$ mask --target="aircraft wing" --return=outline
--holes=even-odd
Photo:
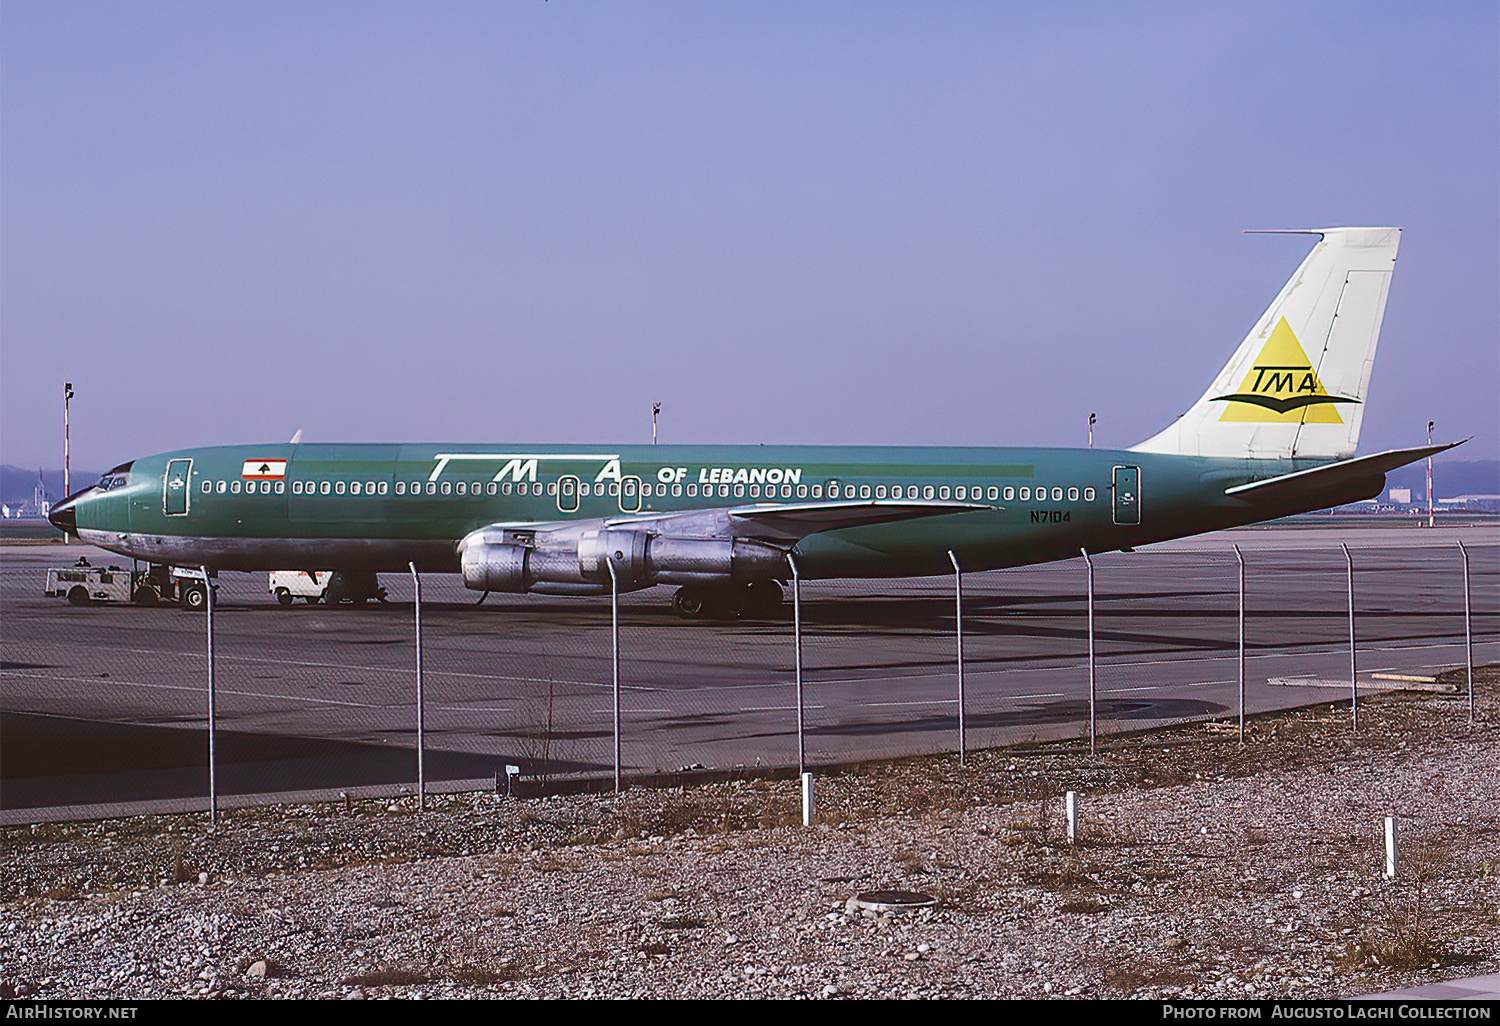
[[[1463,444],[1458,442],[1400,450],[1392,450],[1295,472],[1226,489],[1225,494],[1254,502],[1275,501],[1281,498],[1377,478],[1394,469]]]
[[[993,504],[932,500],[829,500],[799,503],[763,503],[693,510],[618,515],[604,519],[608,528],[646,528],[659,533],[682,537],[748,539],[786,550],[802,538],[819,532],[1000,508]],[[564,529],[578,526],[577,520],[536,524],[497,524],[491,526],[540,530]]]
[[[770,503],[730,508],[727,512],[734,524],[736,536],[796,540],[817,532],[998,508],[991,505],[952,501],[865,500],[851,501],[831,500],[811,503]]]

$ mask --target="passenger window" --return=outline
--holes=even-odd
[[[739,484],[734,486],[734,496],[737,498],[743,498],[745,495],[745,485]]]
[[[696,497],[698,493],[698,487],[696,483],[690,483],[687,487],[687,493],[688,497]]]
[[[806,498],[808,494],[808,486],[802,484],[798,484],[796,491],[797,498]]]
[[[887,495],[887,487],[884,485],[877,485],[875,489],[875,497],[878,499],[885,499]]]
[[[452,482],[445,481],[440,483],[440,491],[443,496],[452,495]]]
[[[718,495],[722,498],[727,498],[729,494],[729,486],[724,484],[718,485]]]
[[[547,489],[548,494],[554,496],[557,494],[558,488],[557,482],[548,482]]]
[[[432,481],[426,481],[425,494],[430,495],[435,495],[437,491],[437,484]]]
[[[750,487],[750,496],[753,498],[759,498],[759,490],[760,486],[756,484],[752,484]]]
[[[221,479],[216,485],[216,492],[223,495],[227,489],[227,483]]]
[[[1055,502],[1060,502],[1063,498],[1063,490],[1061,486],[1053,486],[1051,490],[1051,499]]]
[[[1015,496],[1015,488],[1012,486],[1006,486],[1003,490],[1003,497],[1004,501],[1012,501]]]
[[[961,500],[966,499],[967,494],[965,486],[958,486],[955,491],[955,498]]]
[[[1068,497],[1069,501],[1077,501],[1079,497],[1079,489],[1076,487],[1070,487],[1068,490]]]
[[[461,481],[456,483],[456,490],[457,494],[462,495],[466,494],[467,490],[467,483]]]
[[[292,493],[295,495],[300,495],[303,491],[303,482],[299,481],[294,481],[292,485]]]
[[[319,490],[322,495],[329,495],[331,491],[331,482],[325,480],[320,483]]]
[[[1089,487],[1084,489],[1083,495],[1085,500],[1092,502],[1096,496],[1095,488]]]
[[[991,502],[997,500],[999,491],[996,486],[990,486],[988,489],[988,498]]]
[[[239,494],[241,489],[241,484],[238,480],[231,483],[230,490],[232,494]]]
[[[205,494],[211,493],[212,483],[206,479],[202,485],[201,491]]]
[[[939,487],[939,498],[943,500],[948,500],[950,497],[950,489],[947,485]]]
[[[268,481],[262,481],[260,487],[261,494],[269,494],[272,489],[272,483]]]
[[[1031,491],[1030,487],[1021,487],[1019,491],[1019,497],[1022,501],[1026,501],[1030,499]]]
[[[400,495],[404,495],[405,491],[405,482],[397,481],[395,487],[395,494]]]
[[[816,499],[822,497],[822,485],[814,485],[812,488],[812,497]]]
[[[388,483],[383,481],[378,483],[377,488],[378,494],[383,495],[387,494],[388,488]]]
[[[357,495],[361,494],[361,485],[359,481],[350,482],[349,490],[351,495]]]
[[[342,495],[346,493],[347,483],[341,480],[335,482],[335,494]]]
[[[507,495],[512,494],[513,486],[511,482],[506,482],[502,484],[501,489],[502,494]]]
[[[926,485],[923,490],[923,495],[924,499],[930,500],[934,498],[935,488],[931,485]]]

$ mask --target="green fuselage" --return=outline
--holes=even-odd
[[[792,548],[803,576],[820,578],[924,575],[950,572],[950,549],[968,571],[1044,562],[1226,528],[1377,495],[1384,475],[1278,496],[1274,503],[1224,495],[1227,488],[1304,469],[1326,461],[1224,459],[1094,449],[721,446],[477,446],[473,445],[284,444],[189,449],[135,460],[71,503],[79,535],[110,550],[156,562],[223,570],[332,569],[457,571],[459,539],[485,525],[549,524],[689,511],[832,501],[958,501],[982,508],[910,520],[810,533]]]

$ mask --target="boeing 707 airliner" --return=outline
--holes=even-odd
[[[585,595],[676,585],[674,604],[683,614],[764,615],[776,610],[793,569],[804,579],[930,575],[1018,566],[1119,549],[1316,510],[1378,495],[1388,471],[1451,447],[1439,445],[1354,456],[1401,230],[1394,228],[1333,228],[1307,232],[1318,242],[1198,401],[1165,430],[1129,449],[746,446],[741,447],[355,444],[270,444],[181,450],[126,462],[52,509],[53,524],[102,548],[154,563],[222,570],[335,569],[349,576],[394,571],[458,572],[475,591]]]

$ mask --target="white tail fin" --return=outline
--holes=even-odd
[[[1189,411],[1164,431],[1134,447],[1135,451],[1213,456],[1343,458],[1355,453],[1378,338],[1400,236],[1400,228],[1332,228],[1309,232],[1322,238],[1261,317],[1211,386]]]

